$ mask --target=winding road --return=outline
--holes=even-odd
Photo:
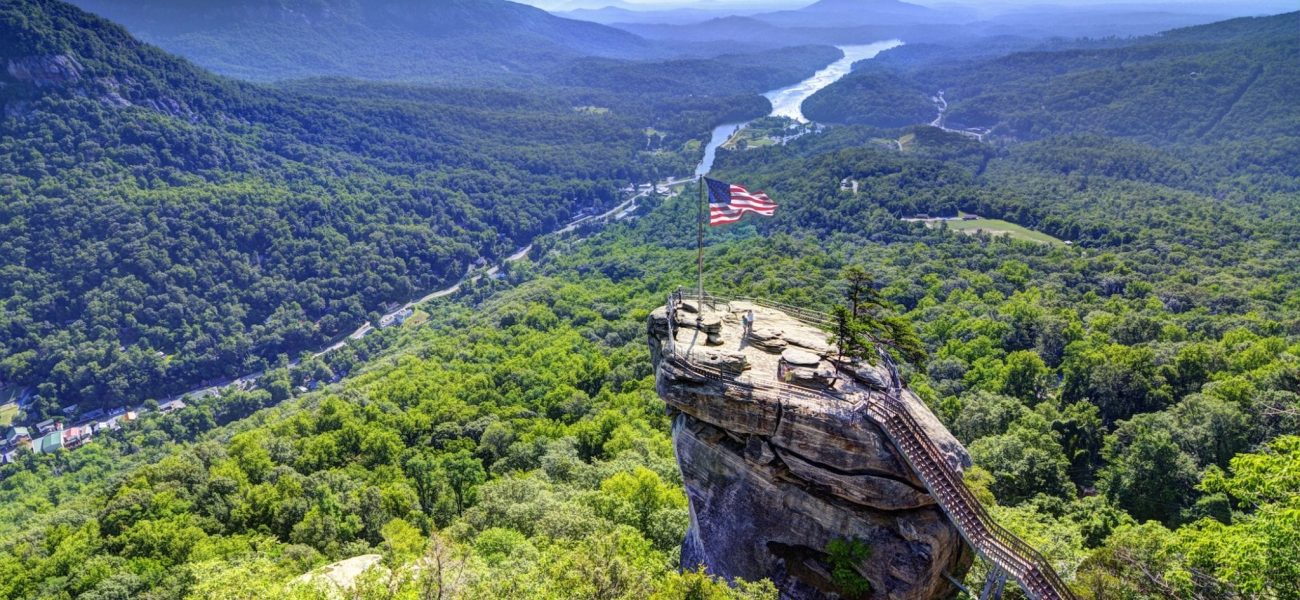
[[[948,104],[944,96],[944,91],[940,90],[932,99],[938,111],[937,117],[928,125],[942,130],[946,132],[955,133],[969,137],[978,141],[983,142],[986,134],[973,130],[954,129],[946,127],[945,122],[946,112],[948,108]],[[904,150],[900,141],[899,146],[899,151]]]

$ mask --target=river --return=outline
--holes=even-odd
[[[802,103],[809,97],[838,80],[850,72],[854,62],[873,58],[881,52],[902,45],[901,40],[890,40],[861,45],[838,46],[844,57],[832,63],[808,78],[796,84],[768,92],[763,95],[772,103],[772,110],[768,116],[787,117],[799,122],[808,122],[801,110]],[[751,121],[736,123],[728,123],[717,126],[713,131],[702,160],[696,171],[697,176],[709,173],[716,157],[716,150],[741,129],[748,125]]]

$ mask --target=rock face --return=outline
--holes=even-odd
[[[683,567],[706,566],[713,575],[751,580],[771,578],[787,600],[844,598],[830,573],[827,548],[833,539],[857,539],[870,546],[871,556],[854,567],[871,585],[870,599],[925,600],[951,597],[956,592],[943,573],[960,579],[973,560],[971,552],[884,433],[838,394],[871,390],[871,384],[888,378],[868,365],[856,365],[856,373],[825,384],[831,351],[824,333],[773,310],[735,303],[701,330],[695,328],[696,312],[678,311],[675,331],[676,351],[689,350],[692,364],[710,364],[710,356],[727,356],[732,369],[721,369],[736,386],[687,371],[664,357],[669,333],[668,313],[661,308],[649,317],[649,340],[655,364],[657,388],[673,416],[673,441],[689,498],[691,523],[681,551]],[[966,451],[913,395],[905,394],[913,402],[912,413],[928,429],[955,469],[970,466]],[[809,389],[808,394],[779,394],[743,386],[749,382],[777,381],[778,374]],[[757,318],[752,335],[743,337],[739,315],[752,310]],[[801,368],[817,380],[805,382],[790,373]]]
[[[68,55],[49,55],[51,56],[13,58],[8,61],[6,72],[14,79],[20,82],[27,82],[38,88],[47,88],[67,86],[79,82],[82,78],[83,67],[76,59]]]
[[[33,99],[44,93],[61,93],[69,96],[93,99],[109,107],[122,108],[138,105],[174,117],[197,120],[197,115],[183,101],[164,95],[141,95],[141,90],[130,92],[130,88],[138,88],[138,81],[128,76],[92,76],[76,57],[68,54],[9,57],[0,76],[0,92],[10,92],[0,96],[6,116],[20,117],[25,115]]]

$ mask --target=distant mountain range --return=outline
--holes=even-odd
[[[958,22],[971,19],[972,12],[960,9],[939,11],[926,7],[897,0],[821,0],[804,8],[757,14],[755,19],[782,26],[805,27],[847,27],[889,24],[932,24]]]
[[[1029,40],[1059,37],[1123,37],[1147,35],[1173,28],[1203,24],[1240,16],[1260,15],[1259,3],[1241,4],[1161,4],[1157,8],[1133,4],[1114,4],[1090,6],[997,6],[974,8],[960,5],[924,6],[898,0],[822,0],[801,8],[775,11],[744,10],[727,12],[714,9],[631,10],[614,7],[565,13],[576,18],[587,18],[611,25],[645,38],[667,43],[726,43],[739,48],[771,48],[800,44],[859,44],[897,37],[911,43],[937,43],[970,42],[992,36],[1010,36]]]
[[[222,74],[256,80],[268,80],[322,76],[349,76],[380,80],[477,80],[528,75],[577,57],[652,58],[668,53],[632,33],[594,23],[562,18],[530,6],[502,0],[188,0],[74,0],[76,5],[125,25],[134,35]]]
[[[672,25],[693,24],[713,19],[734,16],[741,16],[763,11],[687,8],[677,8],[654,10],[635,10],[618,6],[607,6],[600,8],[587,8],[556,12],[557,16],[605,24],[625,23],[642,24],[663,24]]]

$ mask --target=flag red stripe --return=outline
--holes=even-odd
[[[751,192],[745,187],[734,184],[727,184],[729,192],[729,204],[713,203],[711,196],[709,225],[713,226],[733,223],[739,221],[747,213],[752,213],[764,216],[774,216],[777,205],[762,191]]]
[[[743,207],[764,208],[775,208],[778,206],[774,203],[745,200],[737,200],[733,199],[730,206],[736,207],[745,206]]]

